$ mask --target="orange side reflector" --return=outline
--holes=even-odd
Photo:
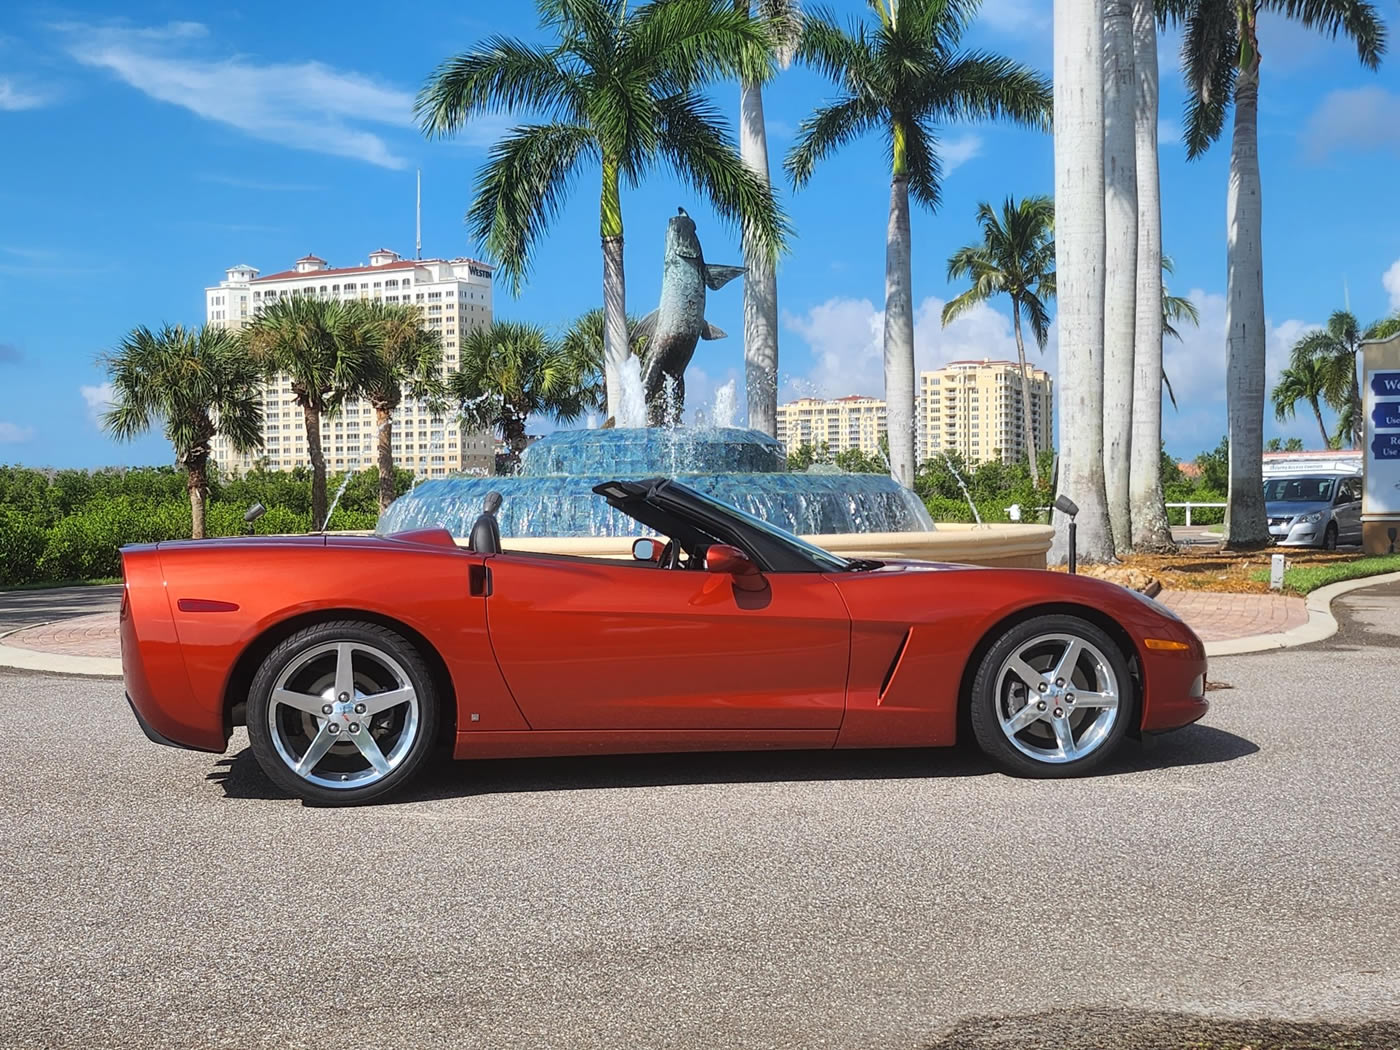
[[[1168,639],[1146,638],[1144,642],[1145,647],[1151,650],[1166,651],[1188,651],[1190,647],[1188,643]]]

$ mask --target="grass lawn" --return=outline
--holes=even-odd
[[[1296,594],[1305,595],[1321,587],[1344,580],[1354,579],[1400,571],[1400,554],[1363,556],[1347,561],[1285,567],[1284,580],[1285,589]],[[1268,569],[1255,573],[1255,578],[1267,583],[1269,576]]]
[[[47,581],[19,584],[10,584],[0,585],[0,592],[42,590],[83,586],[90,586],[120,584],[122,580],[118,577],[83,580]]]

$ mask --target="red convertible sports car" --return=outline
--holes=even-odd
[[[1080,774],[1099,766],[1130,735],[1185,726],[1205,714],[1205,650],[1193,632],[1162,605],[1122,587],[1083,576],[908,561],[845,560],[672,480],[612,481],[593,491],[657,536],[635,541],[632,561],[503,551],[492,496],[463,548],[442,528],[385,536],[268,537],[134,546],[123,550],[122,657],[128,701],[147,736],[159,743],[223,753],[235,726],[246,724],[254,755],[273,782],[310,802],[352,804],[383,797],[411,780],[440,741],[458,758],[670,751],[949,746],[968,732],[997,765],[1013,774],[1046,777]]]

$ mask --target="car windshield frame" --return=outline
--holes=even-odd
[[[816,564],[816,571],[831,572],[849,572],[851,562],[733,505],[686,486],[684,490],[688,496],[716,512],[738,519],[748,527],[792,549]]]
[[[1266,479],[1264,483],[1264,503],[1331,503],[1335,498],[1341,478],[1333,476],[1301,475],[1302,476],[1276,477]],[[1288,486],[1301,483],[1312,483],[1315,491],[1310,495],[1287,496]]]

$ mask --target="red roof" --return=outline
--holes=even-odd
[[[839,401],[858,401],[871,400],[871,396],[856,394],[854,395],[850,395],[835,399]]]
[[[262,283],[270,281],[311,277],[320,278],[355,273],[374,273],[410,269],[426,262],[435,262],[440,260],[401,260],[401,261],[374,266],[368,265],[303,272],[293,269],[272,274],[254,279],[253,283]]]
[[[300,262],[312,261],[316,262],[325,262],[327,261],[313,254],[309,254],[296,261]]]

